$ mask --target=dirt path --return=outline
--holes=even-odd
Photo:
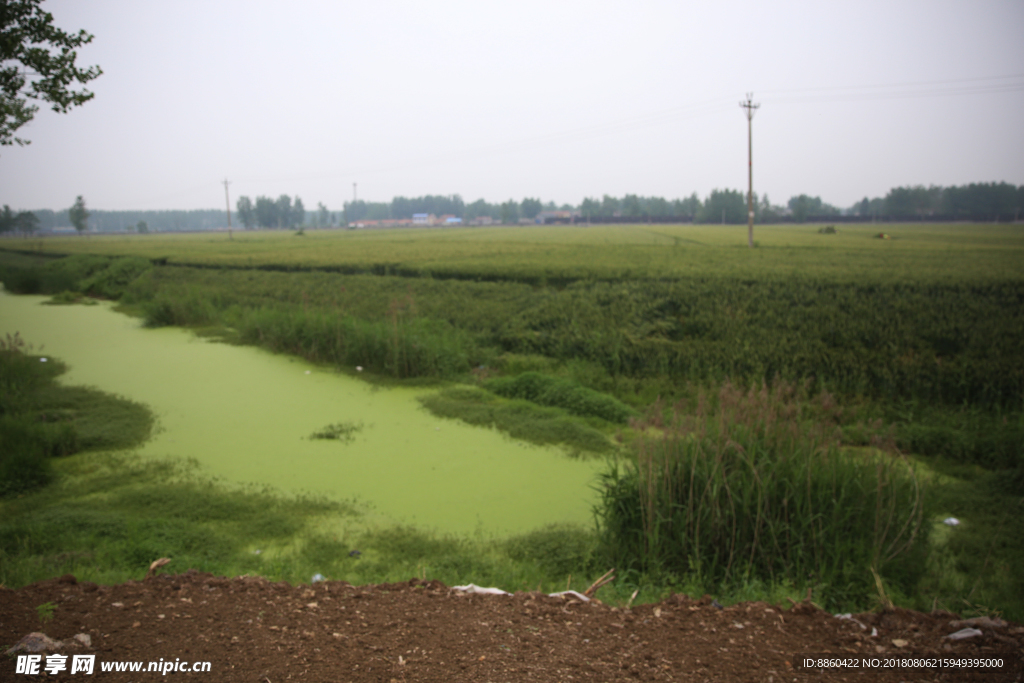
[[[0,659],[0,681],[61,680],[133,681],[192,680],[257,683],[371,681],[496,681],[754,681],[776,683],[795,681],[1024,681],[1024,628],[1014,624],[993,628],[982,626],[983,635],[954,643],[942,637],[959,629],[950,625],[955,615],[908,612],[854,615],[866,628],[803,604],[786,611],[757,601],[719,609],[708,597],[698,601],[677,595],[661,603],[625,609],[525,592],[511,596],[463,594],[435,581],[356,587],[338,581],[295,587],[255,577],[229,579],[193,572],[101,587],[66,576],[13,590],[0,588],[0,644],[5,650],[33,631],[65,642],[53,651],[69,656],[65,672],[35,676],[15,673],[16,657]],[[1002,657],[1008,666],[989,672],[928,669],[802,669],[801,656],[828,653],[860,662],[918,655],[951,658]],[[210,662],[210,673],[145,672],[148,662],[160,661]],[[96,654],[94,678],[69,672],[73,654]],[[144,661],[142,673],[100,671],[103,663]],[[52,619],[41,622],[38,605],[54,603]],[[79,632],[90,636],[89,647],[69,644]]]

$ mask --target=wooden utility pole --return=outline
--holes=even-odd
[[[229,182],[226,178],[223,182],[225,187],[225,197],[226,201],[227,217],[229,232],[229,240],[233,239],[232,230],[231,217],[229,195],[228,190]]]
[[[752,93],[747,93],[747,99],[745,102],[741,101],[740,106],[746,110],[746,116],[748,120],[748,247],[753,248],[753,221],[754,217],[752,183],[752,120],[755,110],[761,105],[752,103]]]

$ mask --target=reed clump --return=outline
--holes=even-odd
[[[878,438],[872,449],[843,450],[837,425],[839,409],[826,392],[809,398],[806,386],[780,382],[746,389],[725,382],[715,394],[699,393],[693,406],[677,405],[666,420],[658,409],[633,425],[640,434],[634,443],[635,458],[624,465],[614,465],[603,477],[598,515],[604,545],[618,565],[649,573],[665,573],[712,590],[726,590],[752,582],[812,587],[832,606],[863,604],[873,591],[873,570],[890,581],[897,590],[910,589],[916,578],[913,562],[897,562],[924,552],[922,495],[913,470],[891,445]]]

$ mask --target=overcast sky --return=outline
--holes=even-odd
[[[842,207],[897,186],[1003,181],[1024,185],[1024,1],[706,2],[620,2],[541,0],[447,2],[200,0],[47,0],[43,6],[65,30],[87,29],[96,39],[79,53],[79,66],[99,64],[105,73],[90,85],[96,98],[62,116],[44,109],[18,133],[32,145],[0,148],[0,202],[18,209],[67,208],[80,193],[94,209],[179,209],[224,207],[224,178],[229,178],[232,206],[238,195],[300,195],[308,209],[320,202],[337,211],[352,195],[355,181],[360,199],[388,202],[395,195],[460,194],[467,201],[533,197],[576,205],[586,196],[637,194],[673,198],[720,188],[747,189],[747,125],[739,103],[749,91],[761,105],[753,121],[755,190],[779,204],[802,192]]]

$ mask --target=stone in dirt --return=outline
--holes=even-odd
[[[56,640],[40,632],[32,632],[25,636],[16,644],[5,652],[5,656],[12,656],[22,652],[29,653],[55,652],[66,649],[91,648],[91,638],[88,634],[80,633],[65,641]]]

